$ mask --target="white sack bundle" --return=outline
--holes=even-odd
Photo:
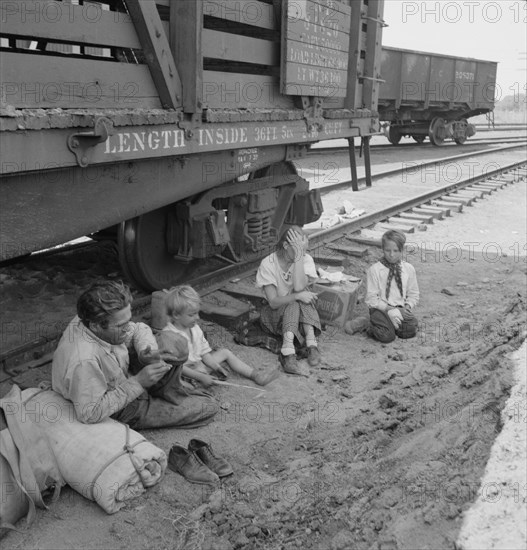
[[[31,388],[22,392],[28,410],[35,411],[34,417],[47,436],[51,447],[56,456],[60,472],[67,484],[83,496],[96,502],[109,514],[117,512],[128,500],[136,497],[143,493],[145,489],[158,483],[164,474],[167,464],[167,458],[165,452],[146,440],[143,436],[131,429],[126,425],[110,419],[94,424],[84,424],[77,420],[73,404],[54,391]]]

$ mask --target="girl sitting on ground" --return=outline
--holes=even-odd
[[[182,367],[182,376],[195,380],[207,387],[212,386],[216,381],[210,374],[215,374],[217,378],[224,380],[228,376],[221,364],[225,362],[233,371],[253,381],[259,385],[264,386],[279,376],[279,371],[275,369],[268,371],[257,371],[237,357],[228,349],[220,349],[213,351],[198,324],[201,300],[199,294],[191,287],[187,285],[182,285],[171,289],[166,298],[166,304],[169,321],[160,333],[158,339],[165,345],[165,337],[167,333],[180,335],[188,341],[188,358]]]
[[[309,363],[313,367],[319,364],[320,358],[316,337],[320,332],[321,328],[319,316],[315,306],[317,295],[307,289],[310,282],[318,277],[313,258],[307,253],[308,237],[299,226],[292,226],[282,236],[277,245],[276,251],[262,260],[256,276],[256,286],[263,289],[268,303],[261,311],[260,323],[269,332],[282,337],[282,344],[279,359],[284,371],[291,374],[303,374],[296,362],[295,337],[300,344],[306,343]]]
[[[406,238],[404,234],[395,230],[385,232],[382,238],[382,248],[383,256],[380,261],[369,268],[367,274],[367,290],[365,302],[370,307],[370,333],[376,339],[384,343],[392,342],[396,336],[403,338],[411,338],[416,335],[418,326],[417,320],[412,311],[419,301],[419,291],[415,269],[411,264],[402,260],[402,254]]]

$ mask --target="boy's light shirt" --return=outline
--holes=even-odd
[[[383,311],[394,307],[403,306],[407,303],[412,309],[417,305],[420,296],[415,269],[412,265],[407,262],[402,261],[401,273],[401,277],[403,289],[403,295],[401,295],[394,278],[391,283],[389,299],[386,296],[386,287],[389,271],[382,263],[378,262],[369,268],[367,272],[367,291],[365,301],[367,305],[371,308],[379,309]]]

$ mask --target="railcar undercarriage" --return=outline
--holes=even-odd
[[[465,143],[467,139],[476,133],[475,127],[464,118],[449,121],[440,116],[436,116],[430,121],[392,122],[385,130],[385,134],[388,139],[393,145],[397,145],[403,136],[410,136],[418,143],[423,143],[427,136],[433,145],[439,146],[443,144],[445,140],[449,138],[454,140],[456,144],[461,145]]]
[[[259,170],[192,197],[128,220],[120,224],[117,237],[121,265],[128,278],[140,287],[149,290],[169,287],[179,282],[197,270],[207,269],[207,265],[217,264],[218,260],[229,263],[260,257],[270,253],[283,229],[290,225],[303,225],[317,220],[322,215],[322,206],[318,190],[309,190],[309,182],[298,175],[292,162],[283,162]]]

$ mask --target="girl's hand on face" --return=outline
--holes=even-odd
[[[294,261],[298,261],[298,260],[303,258],[307,250],[308,245],[308,241],[307,237],[299,233],[293,229],[289,229],[287,237],[287,241],[286,241],[289,245],[295,252],[294,257]]]

